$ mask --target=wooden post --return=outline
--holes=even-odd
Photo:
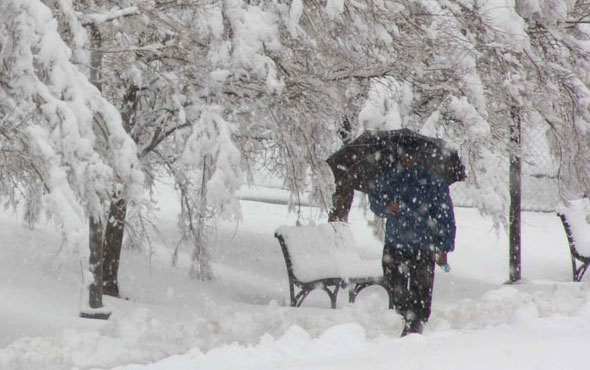
[[[510,198],[509,223],[509,282],[514,283],[521,279],[521,125],[519,108],[513,106],[511,114],[513,119],[510,131],[510,165],[509,176]]]

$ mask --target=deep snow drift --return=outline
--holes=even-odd
[[[165,190],[160,194],[159,229],[149,250],[125,250],[121,268],[121,292],[128,300],[106,298],[105,303],[115,311],[107,322],[78,319],[81,274],[79,264],[59,252],[59,238],[51,224],[43,224],[33,231],[23,227],[16,216],[8,212],[0,213],[0,236],[3,240],[0,281],[0,369],[227,369],[234,368],[273,369],[356,369],[361,368],[384,369],[488,369],[508,368],[529,369],[584,368],[587,364],[579,354],[585,353],[590,342],[590,282],[572,283],[569,253],[561,222],[554,214],[528,213],[523,214],[523,281],[516,285],[503,285],[508,278],[507,241],[504,231],[495,232],[491,223],[472,209],[456,208],[458,228],[455,252],[448,257],[452,270],[449,274],[437,269],[432,316],[424,334],[399,338],[402,326],[400,317],[387,308],[386,294],[378,286],[362,291],[354,305],[348,305],[346,292],[340,292],[337,310],[329,309],[329,298],[321,291],[312,293],[300,308],[288,307],[288,289],[285,263],[273,233],[279,225],[294,225],[296,217],[288,214],[285,205],[242,201],[244,220],[240,224],[221,222],[212,240],[216,280],[209,282],[193,281],[188,276],[189,249],[182,248],[177,267],[171,266],[171,255],[178,239],[176,205],[173,192]],[[350,220],[356,241],[379,252],[380,244],[368,231],[362,208],[354,208]],[[303,222],[326,220],[314,208],[301,208]],[[248,192],[250,199],[259,191],[269,201],[273,192],[266,188]]]

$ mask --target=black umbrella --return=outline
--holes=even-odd
[[[376,131],[367,131],[351,142],[347,144],[330,156],[327,160],[334,174],[337,186],[356,189],[360,191],[367,192],[378,174],[386,168],[399,165],[403,153],[411,152],[418,156],[426,167],[442,176],[449,185],[466,178],[465,170],[456,150],[448,148],[442,140],[421,135],[409,129],[398,129],[400,130]]]

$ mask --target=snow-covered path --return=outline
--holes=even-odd
[[[255,346],[225,345],[205,353],[195,349],[185,354],[170,357],[152,364],[114,367],[118,370],[253,369],[352,369],[479,369],[483,370],[512,369],[573,369],[584,368],[585,360],[579,356],[586,353],[590,339],[590,306],[586,306],[580,316],[540,319],[532,312],[519,312],[516,323],[477,330],[463,331],[446,330],[423,336],[415,335],[404,338],[383,335],[374,339],[368,339],[362,327],[356,324],[343,324],[329,328],[317,338],[311,338],[309,334],[298,326],[291,327],[283,336],[276,340],[269,336],[264,337]]]

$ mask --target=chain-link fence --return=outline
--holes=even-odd
[[[546,130],[541,127],[532,128],[522,127],[522,134],[522,193],[521,206],[524,211],[532,211],[549,212],[554,211],[560,200],[557,175],[558,171],[558,164],[556,159],[552,157],[548,143]],[[471,207],[475,205],[475,196],[481,197],[481,194],[474,194],[481,191],[475,189],[471,191],[462,183],[456,183],[451,189],[454,204],[458,206]],[[509,191],[508,184],[509,170],[508,153],[506,156],[498,158],[497,168],[489,169],[499,176],[505,176],[504,181],[506,185],[505,191],[507,196]]]
[[[547,131],[541,127],[530,129],[524,127],[522,134],[523,153],[522,182],[522,206],[524,210],[539,211],[554,211],[559,202],[558,181],[558,165],[556,160],[552,157],[548,143],[547,136]]]

